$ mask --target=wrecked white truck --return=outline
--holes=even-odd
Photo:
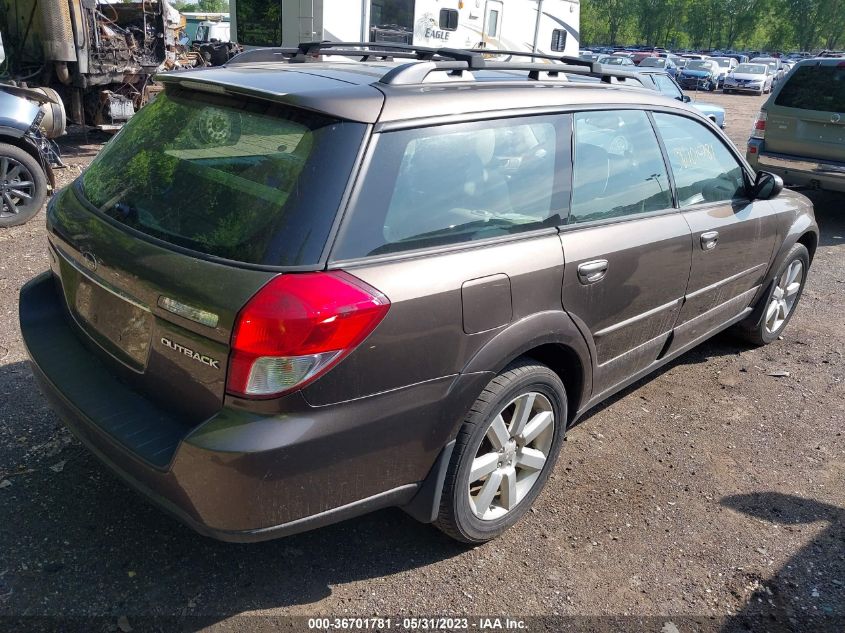
[[[188,53],[180,41],[185,22],[183,17],[164,0],[146,0],[134,2],[107,3],[96,0],[0,0],[0,29],[6,58],[0,67],[0,82],[55,90],[71,122],[106,130],[117,129],[162,88],[151,80],[155,72],[196,65],[197,53]]]

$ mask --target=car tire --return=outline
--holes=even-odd
[[[756,346],[766,345],[778,339],[795,312],[804,288],[810,263],[809,252],[803,244],[797,243],[790,250],[774,277],[774,281],[768,291],[757,303],[753,312],[755,323],[741,322],[735,331],[742,339]]]
[[[47,177],[38,161],[20,147],[0,142],[0,227],[10,227],[24,224],[34,217],[44,204],[48,191]]]
[[[567,417],[567,401],[565,388],[557,374],[548,367],[530,359],[515,361],[489,382],[468,413],[458,434],[445,479],[436,527],[454,539],[468,544],[480,544],[493,539],[515,524],[528,510],[541,491],[554,467],[565,433]],[[526,414],[517,418],[518,411]]]

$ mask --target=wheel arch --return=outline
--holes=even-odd
[[[480,349],[467,364],[462,373],[471,373],[483,371],[499,373],[509,364],[522,357],[528,357],[548,366],[559,376],[567,391],[568,422],[572,421],[583,404],[588,401],[592,388],[592,359],[588,345],[572,319],[564,311],[549,311],[535,314],[514,323],[500,332]]]
[[[0,133],[0,143],[4,143],[18,148],[24,151],[28,154],[41,166],[42,162],[37,150],[31,143],[27,142],[25,136],[12,136]]]
[[[810,262],[812,262],[818,245],[819,237],[815,231],[807,230],[797,239],[797,243],[803,244],[807,249],[809,253]]]
[[[761,299],[769,296],[776,281],[775,276],[793,246],[799,243],[807,248],[811,264],[818,245],[819,235],[817,226],[811,217],[801,214],[797,222],[793,224],[773,259],[759,290],[750,304],[756,307],[752,312],[741,324],[747,328],[754,328],[759,325],[764,314],[765,304],[761,303]]]

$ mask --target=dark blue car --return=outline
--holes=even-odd
[[[691,60],[682,71],[678,79],[681,86],[685,89],[715,91],[719,86],[719,80],[720,72],[717,62],[709,60]]]

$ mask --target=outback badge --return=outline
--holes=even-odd
[[[213,359],[181,345],[176,343],[165,337],[161,337],[161,344],[172,350],[185,355],[203,364],[216,369],[220,369],[219,361]]]

